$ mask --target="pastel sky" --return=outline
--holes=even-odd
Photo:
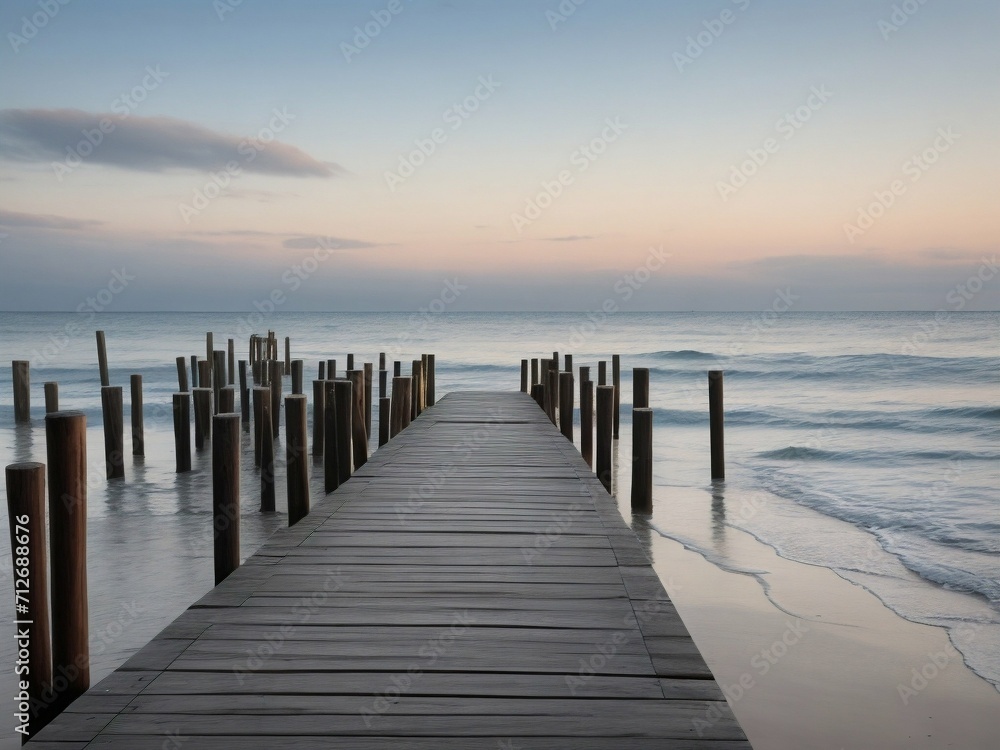
[[[799,310],[959,309],[1000,309],[998,170],[1000,159],[1000,4],[992,0],[353,0],[349,2],[239,0],[6,0],[0,14],[0,309],[69,311],[106,286],[115,271],[135,277],[113,303],[115,310],[247,310],[278,292],[283,310],[415,310],[437,297],[446,279],[467,287],[451,310],[591,310],[609,298],[632,310],[753,310],[770,308],[781,290]]]

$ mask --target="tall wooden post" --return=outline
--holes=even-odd
[[[198,387],[206,388],[210,390],[212,389],[212,363],[208,360],[198,360],[197,364],[198,368]]]
[[[565,364],[564,369],[565,372],[573,372],[573,354],[564,354],[564,360]]]
[[[177,474],[191,471],[190,398],[190,393],[184,392],[182,393],[174,393],[172,397],[175,444],[175,465]]]
[[[557,424],[556,413],[559,402],[559,372],[556,366],[550,366],[547,375],[547,399],[548,415],[553,424]],[[556,360],[552,360],[549,362],[556,362]]]
[[[110,386],[110,381],[107,356],[105,331],[96,331],[99,369],[102,387],[106,387]]]
[[[594,389],[594,383],[588,379],[581,382],[581,454],[588,466],[593,467]]]
[[[531,396],[542,410],[545,411],[545,386],[540,383],[531,384]]]
[[[250,426],[250,403],[248,387],[248,381],[247,360],[239,360],[239,376],[240,394],[241,416],[242,426],[244,432],[249,432]]]
[[[531,376],[530,385],[534,385],[539,383],[539,358],[531,358]]]
[[[652,443],[653,433],[653,410],[647,407],[641,407],[632,409],[633,435],[633,447],[631,501],[631,507],[634,512],[652,514],[652,493],[653,459]]]
[[[193,389],[193,400],[195,431],[195,446],[196,452],[204,449],[211,436],[212,404],[212,389],[199,387]]]
[[[350,352],[347,356],[346,371],[350,371],[355,369],[354,364],[354,354]]]
[[[213,421],[213,438],[212,461],[214,552],[215,585],[221,584],[240,564],[240,418],[238,414],[229,413],[216,415]]]
[[[365,427],[365,375],[363,370],[350,370],[347,374],[352,386],[352,425],[351,429],[353,449],[353,467],[355,471],[363,466],[367,461],[367,435]]]
[[[280,436],[280,413],[283,385],[282,378],[283,366],[281,362],[277,360],[272,360],[269,370],[271,394],[271,415],[272,437],[276,439]]]
[[[227,385],[235,385],[236,368],[235,345],[234,339],[230,338],[227,343],[228,355],[227,380]]]
[[[325,381],[326,379],[326,362],[321,360],[319,363],[318,372],[318,380]]]
[[[254,443],[255,467],[261,467],[261,450],[263,442],[264,424],[263,410],[270,407],[270,389],[262,386],[257,386],[252,389],[253,413],[253,431]],[[270,430],[270,421],[266,427]]]
[[[30,422],[30,362],[23,360],[14,360],[12,364],[13,392],[15,416],[15,422],[20,423]]]
[[[312,456],[324,456],[324,437],[325,423],[324,416],[325,394],[325,381],[321,379],[313,381],[313,439]]]
[[[393,365],[393,377],[401,377],[402,373],[401,372],[402,362],[398,360],[394,360]]]
[[[223,350],[214,351],[213,378],[213,389],[215,413],[217,414],[222,411],[220,402],[222,389],[227,385],[226,364],[226,352]]]
[[[323,426],[324,431],[323,446],[324,481],[325,491],[328,494],[338,488],[340,483],[339,453],[337,426],[336,381],[329,380],[324,382],[324,397]]]
[[[101,391],[107,479],[116,479],[124,477],[123,407],[123,395],[121,387],[104,386]]]
[[[338,465],[339,483],[343,484],[349,479],[353,472],[352,454],[353,436],[354,392],[352,381],[339,379],[334,381],[335,414],[337,430],[336,446],[338,453]]]
[[[596,387],[596,417],[597,427],[596,474],[602,484],[610,494],[612,490],[612,453],[613,429],[614,386],[606,385]]]
[[[708,372],[709,392],[710,425],[711,467],[711,479],[716,480],[725,480],[724,431],[723,386],[723,371],[718,370]]]
[[[600,386],[607,385],[607,360],[602,360],[598,362],[598,380],[597,385]]]
[[[390,434],[391,399],[387,397],[379,398],[379,447],[383,446],[388,442]],[[382,372],[386,372],[384,369]]]
[[[298,395],[303,394],[303,369],[304,365],[303,361],[298,359],[291,362],[292,395]]]
[[[206,356],[205,360],[208,364],[207,365],[209,376],[214,366],[214,348],[213,333],[207,331],[206,336]],[[200,382],[200,387],[210,387],[211,383],[211,380]]]
[[[275,512],[275,438],[273,433],[271,420],[273,415],[271,398],[262,400],[261,417],[261,440],[260,453],[261,457],[260,476],[261,498],[259,512]],[[277,367],[282,369],[282,363],[274,360]],[[273,395],[273,389],[269,395]]]
[[[337,368],[335,359],[328,359],[326,366],[326,379],[331,381],[336,379],[336,374]]]
[[[620,366],[620,355],[615,354],[612,358],[612,371],[613,385],[615,389],[614,400],[613,423],[613,439],[618,440],[619,436],[620,412],[620,393],[621,389]]]
[[[17,669],[19,694],[14,713],[28,716],[24,739],[30,738],[46,724],[50,716],[46,709],[52,683],[52,657],[49,625],[45,507],[45,465],[41,463],[19,463],[6,466],[6,482],[13,578],[17,612],[13,624],[17,631],[18,666],[26,666],[27,672]]]
[[[219,392],[219,413],[236,413],[235,388],[231,386],[225,386]]]
[[[45,413],[51,413],[59,410],[59,399],[58,397],[59,391],[57,382],[45,382],[43,386],[44,387]]]
[[[144,427],[142,381],[142,375],[133,373],[130,378],[131,401],[130,405],[131,427],[133,449],[133,456],[144,456]]]
[[[650,373],[649,368],[633,368],[633,408],[649,408],[649,395]]]
[[[285,337],[284,342],[284,375],[291,375],[291,356],[290,337]]]
[[[411,365],[411,374],[412,380],[411,385],[412,389],[411,394],[411,419],[415,419],[422,411],[421,399],[420,395],[422,390],[422,373],[421,360],[412,360]]]
[[[178,392],[187,392],[189,389],[185,357],[181,356],[176,358],[176,363],[178,379]]]
[[[561,433],[571,442],[573,442],[574,402],[575,393],[574,384],[574,376],[572,372],[563,372],[559,374],[560,384],[560,407],[559,418]]]
[[[51,581],[52,674],[63,678],[67,685],[57,695],[50,708],[55,716],[90,687],[90,674],[86,534],[87,495],[86,416],[80,411],[60,411],[45,416],[48,471],[49,555]]]
[[[411,379],[407,377],[394,377],[392,390],[390,428],[390,437],[393,438],[409,424]]]
[[[379,381],[378,398],[380,400],[389,396],[388,389],[388,372],[385,368],[379,369]]]
[[[310,504],[309,489],[307,437],[307,397],[301,394],[294,394],[285,398],[286,458],[288,525],[292,526],[308,514]]]
[[[192,388],[201,386],[201,383],[199,377],[200,370],[199,369],[199,361],[196,355],[190,355],[191,383]]]
[[[425,407],[433,406],[436,402],[436,355],[432,353],[427,355],[427,365],[425,395]]]
[[[363,364],[364,382],[364,421],[366,433],[370,437],[372,433],[372,403],[373,381],[374,370],[373,363],[367,362]]]
[[[528,393],[528,359],[521,359],[520,386],[521,392]]]

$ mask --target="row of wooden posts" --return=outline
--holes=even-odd
[[[580,450],[586,463],[591,466],[607,491],[612,493],[612,441],[619,439],[621,374],[620,355],[612,355],[612,382],[608,385],[607,360],[599,361],[595,403],[595,384],[590,380],[590,366],[579,366]],[[566,438],[572,442],[574,438],[575,380],[572,354],[564,354],[564,368],[561,372],[559,353],[553,352],[552,358],[521,359],[520,391],[529,393]],[[633,512],[652,514],[653,432],[653,411],[649,402],[650,368],[633,368],[632,430],[632,477],[630,502]],[[712,481],[725,480],[723,388],[723,371],[708,371],[711,472]],[[594,441],[595,413],[596,417],[596,467],[594,467]]]
[[[86,415],[79,411],[59,411],[57,383],[45,383],[47,463],[16,463],[5,468],[19,628],[28,633],[26,688],[18,698],[30,737],[90,687],[86,568],[86,526],[87,490]],[[307,442],[307,398],[303,393],[303,360],[291,360],[290,338],[285,337],[284,362],[278,360],[277,337],[270,331],[266,336],[251,336],[248,359],[238,361],[241,410],[236,412],[234,340],[228,340],[228,352],[213,350],[213,333],[206,335],[206,358],[190,357],[191,384],[189,388],[186,358],[177,357],[179,392],[172,395],[177,472],[191,471],[191,406],[194,401],[195,450],[205,449],[211,440],[214,568],[217,585],[240,565],[240,434],[254,424],[254,460],[260,471],[261,512],[275,511],[275,439],[279,437],[283,376],[291,375],[292,394],[284,397],[288,519],[292,526],[309,513],[309,452]],[[338,378],[335,359],[319,362],[319,378],[313,381],[313,457],[322,458],[325,492],[332,492],[367,461],[372,422],[373,363],[355,369],[354,355],[349,353],[343,378]],[[391,393],[385,353],[379,354],[378,394],[379,446],[386,444],[435,401],[435,354],[426,354],[412,361],[411,375],[402,376],[402,362],[392,362]],[[122,411],[122,389],[110,385],[105,334],[98,330],[97,338],[108,479],[124,478]],[[13,361],[15,422],[30,421],[29,362]],[[133,453],[144,456],[141,375],[131,376]],[[48,477],[49,553],[47,557],[45,514],[46,466]],[[47,582],[51,570],[51,597]]]

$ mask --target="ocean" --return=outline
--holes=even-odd
[[[212,586],[210,457],[200,452],[189,475],[175,475],[170,396],[177,389],[175,357],[205,356],[205,332],[213,331],[216,350],[235,337],[238,358],[245,358],[250,332],[291,336],[293,357],[306,360],[306,382],[316,377],[320,359],[378,361],[379,351],[408,365],[423,352],[436,353],[438,396],[457,389],[518,389],[520,359],[573,353],[575,366],[588,365],[596,382],[598,360],[622,355],[621,438],[616,453],[626,509],[630,438],[631,367],[650,367],[654,430],[656,503],[668,503],[670,487],[709,487],[707,369],[725,370],[727,482],[713,492],[742,498],[712,520],[748,533],[789,559],[826,568],[867,589],[903,618],[948,629],[970,669],[1000,688],[1000,313],[533,313],[279,313],[266,316],[219,313],[0,313],[0,361],[31,359],[32,424],[14,425],[10,373],[0,379],[0,458],[5,463],[45,459],[42,382],[58,381],[62,409],[82,409],[88,418],[90,604],[93,683],[121,663]],[[127,457],[125,482],[105,481],[95,329],[106,330],[112,384],[124,386],[128,445],[128,376],[139,372],[144,378],[146,458]],[[720,542],[716,529],[658,512],[654,531],[680,542],[733,575],[754,575],[767,587],[766,572],[749,569]],[[244,446],[242,536],[244,557],[284,523],[284,490],[279,469],[278,516],[257,513],[257,479],[248,442]],[[8,534],[0,542],[0,622],[11,623],[14,607]],[[14,626],[0,628],[0,693],[14,693]],[[312,485],[320,493],[320,468]]]

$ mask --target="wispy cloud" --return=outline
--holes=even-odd
[[[172,170],[210,171],[222,168],[227,162],[236,161],[247,172],[280,175],[330,177],[346,172],[340,165],[320,161],[294,146],[274,141],[263,143],[250,138],[211,130],[198,124],[165,116],[147,117],[132,115],[126,118],[110,113],[90,113],[74,109],[0,109],[0,155],[11,160],[30,162],[46,162],[66,158],[67,151],[85,139],[85,132],[98,129],[102,118],[114,123],[114,129],[104,134],[101,142],[87,157],[88,162],[104,164],[124,169],[157,173]]]
[[[558,242],[573,242],[586,241],[596,239],[596,236],[582,235],[570,235],[564,236],[542,238],[543,241]]]
[[[47,214],[38,214],[9,211],[0,209],[0,226],[64,230],[75,230],[91,228],[101,225],[103,222],[95,220],[80,219]]]
[[[360,240],[311,235],[305,235],[287,238],[282,244],[286,249],[313,250],[322,248],[332,250],[342,250],[371,248],[379,246],[378,244]]]

